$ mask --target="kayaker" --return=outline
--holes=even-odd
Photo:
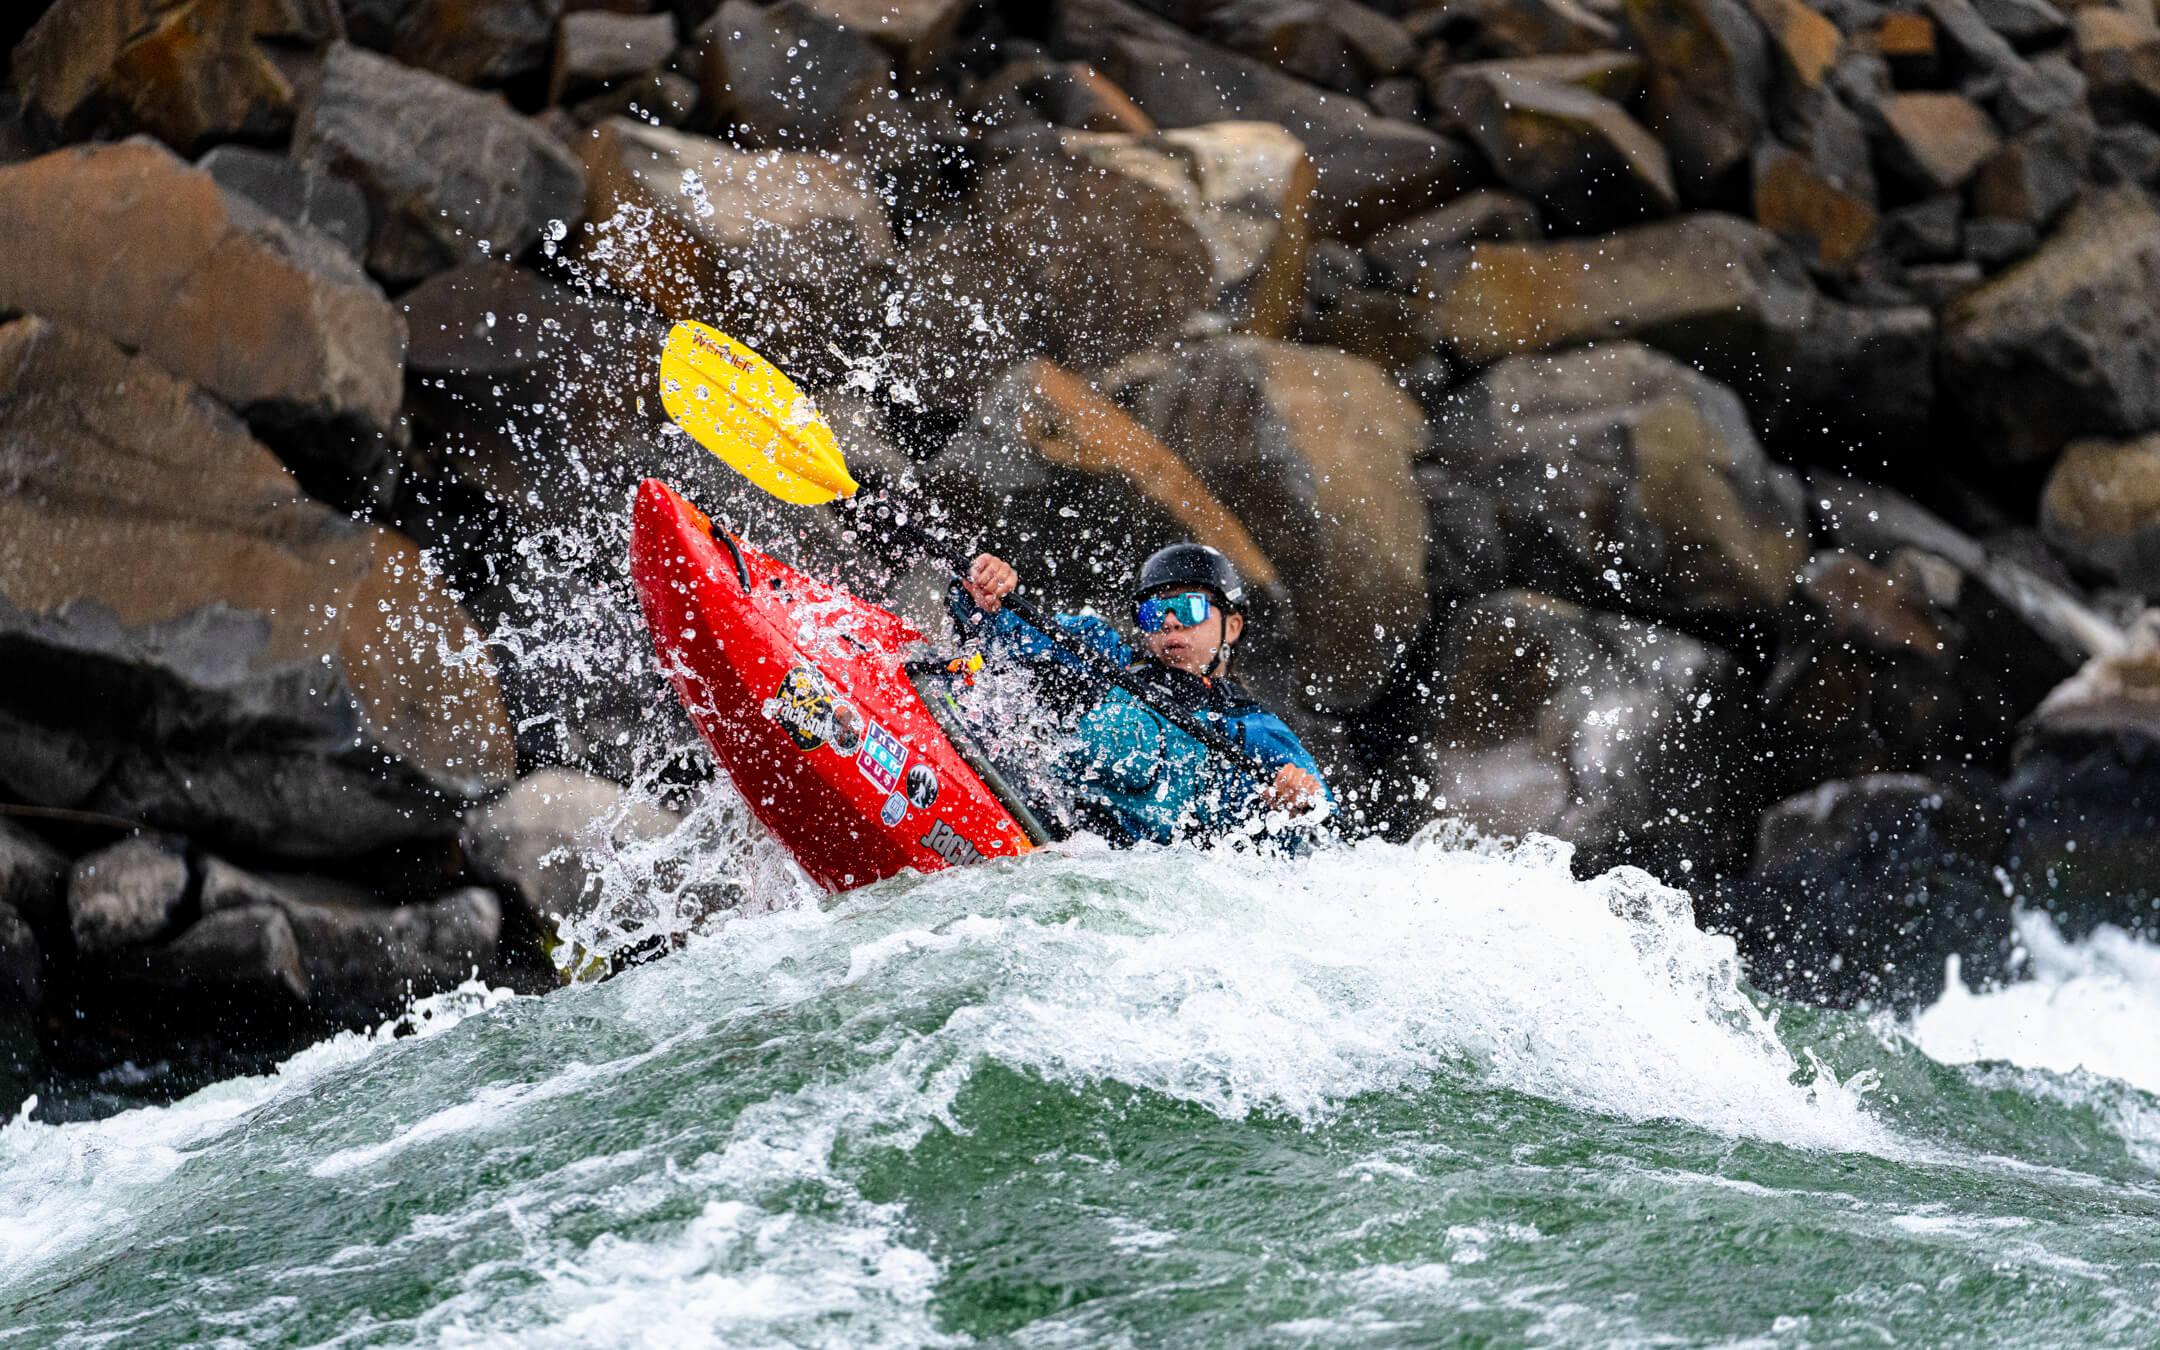
[[[1257,808],[1301,812],[1330,800],[1315,761],[1283,719],[1264,708],[1230,672],[1234,650],[1245,629],[1244,587],[1228,557],[1206,545],[1186,541],[1158,550],[1142,565],[1131,594],[1138,651],[1101,617],[1058,614],[1055,622],[1134,675],[1153,699],[1210,722],[1273,774],[1260,782],[1124,691],[1111,686],[1076,719],[1074,745],[1060,756],[1054,768],[1117,841],[1171,842],[1183,836],[1217,834],[1251,818]],[[1084,665],[1001,604],[1018,585],[1016,569],[995,555],[981,554],[953,594],[956,619],[996,651],[1085,673]]]

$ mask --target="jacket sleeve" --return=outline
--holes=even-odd
[[[1273,712],[1257,709],[1235,720],[1235,733],[1244,748],[1272,772],[1292,763],[1320,779],[1329,803],[1334,803],[1333,791],[1326,783],[1317,763],[1293,731]]]
[[[948,590],[948,607],[965,638],[980,638],[987,651],[1033,660],[1049,660],[1076,670],[1084,669],[1079,659],[1056,646],[1043,632],[1004,607],[994,613],[981,610],[957,582]],[[1082,641],[1112,663],[1122,667],[1132,660],[1132,652],[1113,627],[1094,615],[1059,614],[1052,619],[1062,629]]]

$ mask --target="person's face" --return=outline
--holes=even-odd
[[[1211,595],[1207,616],[1194,625],[1186,626],[1175,614],[1165,615],[1160,631],[1141,634],[1142,642],[1151,657],[1165,666],[1196,675],[1206,675],[1225,646],[1236,642],[1242,632],[1242,615],[1229,614]],[[1176,594],[1178,589],[1174,588],[1162,594]]]

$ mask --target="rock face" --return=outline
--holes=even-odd
[[[392,283],[408,283],[486,252],[515,257],[537,243],[552,223],[566,229],[578,217],[585,193],[578,160],[550,135],[501,101],[342,43],[325,58],[319,89],[295,129],[295,155],[356,182],[368,197],[373,219],[368,267]]]
[[[463,798],[509,781],[510,738],[495,683],[462,611],[436,588],[409,541],[307,501],[287,472],[226,413],[142,357],[126,356],[101,338],[29,318],[0,328],[0,651],[0,784],[18,800],[98,811],[291,857],[339,855],[450,830]]]
[[[0,904],[8,907],[34,926],[49,933],[58,933],[66,922],[64,891],[69,869],[67,859],[37,836],[0,818]]]
[[[1526,592],[1502,592],[1463,609],[1428,680],[1433,693],[1421,703],[1401,761],[1390,771],[1404,780],[1401,801],[1427,813],[1456,815],[1489,834],[1549,833],[1576,843],[1585,867],[1602,868],[1621,857],[1679,876],[1679,863],[1714,856],[1716,804],[1725,790],[1717,755],[1734,690],[1730,657],[1676,632]]]
[[[2086,441],[2071,445],[2051,470],[2041,504],[2041,528],[2050,543],[2077,561],[2146,596],[2160,596],[2160,433],[2124,442]]]
[[[580,260],[598,280],[647,301],[667,317],[698,317],[736,335],[793,372],[829,367],[828,344],[863,321],[873,280],[894,256],[893,238],[875,199],[845,169],[807,152],[743,152],[709,139],[611,118],[584,145],[592,229],[580,243]]]
[[[1597,604],[1685,616],[1763,614],[1783,603],[1806,552],[1806,516],[1799,478],[1763,454],[1736,394],[1668,356],[1635,343],[1619,342],[1552,355],[1504,359],[1450,399],[1435,425],[1433,451],[1456,475],[1492,488],[1518,582]]]
[[[1429,614],[1423,587],[1428,525],[1410,470],[1425,441],[1421,411],[1377,366],[1342,353],[1231,335],[1135,357],[1105,377],[1115,396],[1140,424],[1159,436],[1243,522],[1284,579],[1299,640],[1297,677],[1309,701],[1339,710],[1369,703],[1388,670]]]
[[[244,197],[291,225],[318,231],[336,241],[357,261],[367,254],[370,226],[367,198],[353,184],[280,155],[242,146],[221,146],[203,157],[197,165],[229,193]]]
[[[1625,11],[1648,62],[1646,98],[1648,124],[1669,150],[1683,190],[1692,201],[1712,196],[1722,178],[1747,161],[1766,123],[1770,62],[1762,27],[1736,0],[1628,0]]]
[[[134,141],[62,151],[0,170],[0,311],[26,311],[100,332],[225,400],[281,441],[307,482],[342,500],[371,494],[393,463],[405,336],[403,319],[350,259],[321,235],[288,226],[152,142]]]
[[[1947,957],[1958,957],[1966,977],[1980,982],[2000,975],[2010,942],[2010,903],[1992,874],[2004,849],[2004,823],[1993,805],[1918,775],[1887,774],[1825,784],[1781,803],[1763,816],[1745,899],[1720,919],[1731,926],[1761,985],[1784,996],[1837,1006],[1921,1007],[1940,996]]]
[[[844,144],[862,146],[864,125],[893,87],[893,63],[869,41],[873,28],[842,24],[799,0],[764,8],[745,0],[726,0],[698,32],[703,99],[716,121],[747,145],[789,150]]]
[[[2042,462],[2068,441],[2082,435],[2123,436],[2160,426],[2160,326],[2153,322],[2149,297],[2160,291],[2160,211],[2137,189],[2113,189],[2076,206],[2035,255],[1952,304],[1944,316],[1943,374],[1977,438],[1976,450],[1997,462]]]
[[[341,25],[336,0],[60,0],[30,29],[12,55],[13,70],[27,106],[53,126],[71,134],[101,127],[146,132],[184,151],[218,139],[266,140],[284,134],[292,124],[301,72],[311,55],[339,36]]]
[[[169,842],[136,837],[87,856],[76,865],[68,883],[67,904],[70,932],[77,950],[97,952],[150,942],[176,926],[190,897],[188,866],[184,855]]]
[[[1470,163],[1462,145],[1412,124],[1382,117],[1355,100],[1321,92],[1266,65],[1200,43],[1178,29],[1120,0],[1074,0],[1059,7],[1050,40],[1061,55],[1089,62],[1127,92],[1162,127],[1183,127],[1240,118],[1280,122],[1302,141],[1317,170],[1314,225],[1322,235],[1355,239],[1441,203],[1469,181]]]

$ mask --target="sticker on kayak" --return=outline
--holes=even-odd
[[[927,810],[934,805],[940,789],[936,773],[929,764],[918,762],[908,768],[905,777],[905,788],[907,799],[915,808]]]
[[[834,733],[834,694],[821,673],[809,666],[797,666],[787,671],[774,698],[767,704],[767,713],[785,729],[796,746],[805,751],[817,749]]]
[[[941,857],[947,864],[958,866],[982,861],[982,855],[974,844],[954,830],[943,819],[937,819],[919,842]]]
[[[881,812],[881,822],[889,828],[899,825],[906,812],[909,803],[902,794],[895,792],[888,796]]]
[[[830,716],[831,725],[830,742],[833,749],[845,758],[857,754],[863,741],[865,720],[859,710],[852,704],[843,700],[834,702]]]
[[[894,735],[875,722],[868,722],[864,732],[865,739],[856,762],[862,773],[882,790],[889,793],[895,789],[909,754],[909,748]]]

